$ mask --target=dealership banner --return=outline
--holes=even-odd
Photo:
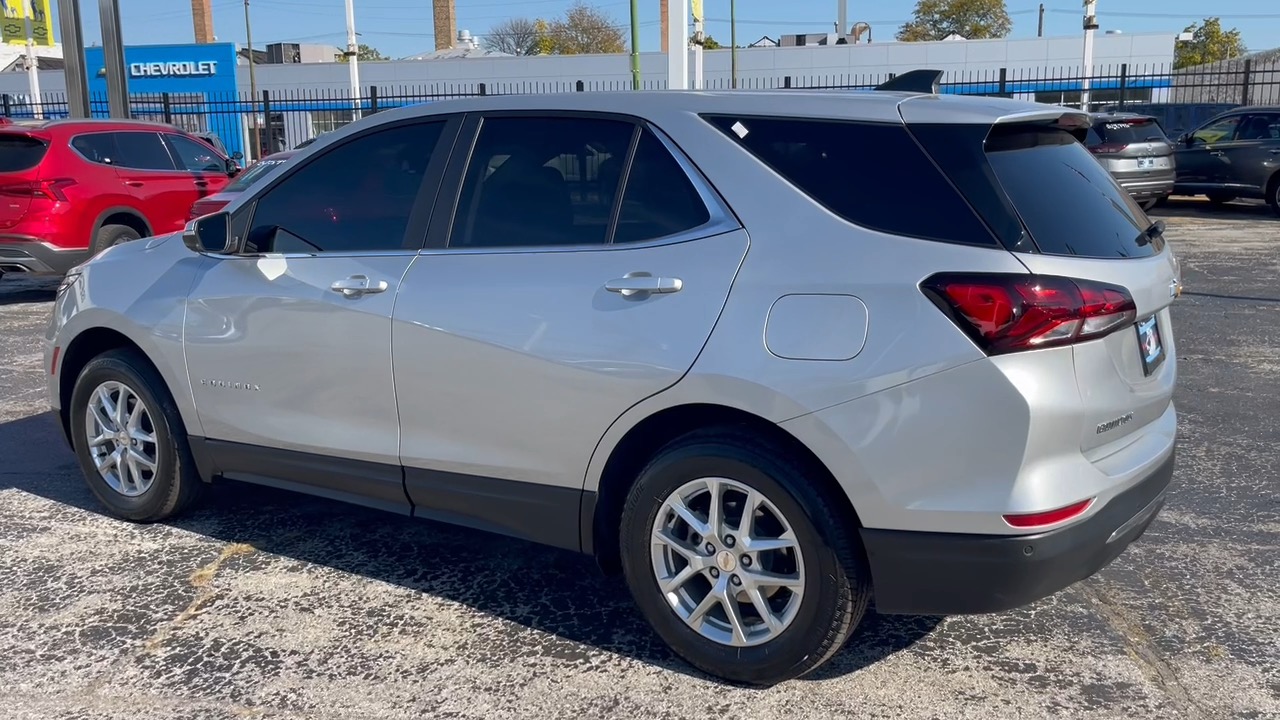
[[[3,0],[3,22],[0,27],[3,43],[10,44],[25,45],[29,38],[36,45],[52,47],[54,40],[52,24],[53,20],[50,8],[50,0]]]

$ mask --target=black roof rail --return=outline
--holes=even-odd
[[[875,91],[912,92],[930,94],[938,94],[940,89],[940,81],[944,71],[929,69],[917,69],[897,76],[877,86]]]

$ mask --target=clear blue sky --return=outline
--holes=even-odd
[[[1097,0],[1101,27],[1129,32],[1175,32],[1209,14],[1221,16],[1225,27],[1240,27],[1249,50],[1263,50],[1280,46],[1280,3],[1257,0]],[[341,45],[345,42],[344,0],[250,0],[255,47],[278,41],[317,42]],[[375,47],[394,58],[434,49],[430,0],[355,0],[356,22],[361,42]],[[745,45],[764,35],[832,31],[836,17],[837,0],[737,0],[738,41]],[[121,0],[123,30],[126,44],[182,43],[194,40],[188,0]],[[550,17],[561,13],[570,0],[457,0],[458,27],[480,36],[494,23],[513,16]],[[898,26],[910,18],[916,0],[849,0],[849,21],[867,21],[873,25],[873,39],[891,40]],[[1046,35],[1074,35],[1081,32],[1081,0],[1046,0]],[[244,43],[245,35],[243,0],[213,0],[215,31],[220,40]],[[1014,37],[1033,37],[1036,31],[1039,0],[1006,0],[1014,21]],[[640,0],[641,50],[659,50],[658,0]],[[729,0],[704,0],[708,33],[727,45],[729,40]],[[96,0],[81,0],[86,45],[101,42]],[[629,0],[588,0],[623,25],[629,21]]]

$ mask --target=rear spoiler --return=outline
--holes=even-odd
[[[940,81],[943,74],[943,70],[923,69],[917,69],[897,76],[875,87],[874,91],[907,92],[929,94],[938,94],[940,90]]]

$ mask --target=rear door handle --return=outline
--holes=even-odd
[[[202,180],[198,180],[194,182],[196,186],[201,188],[208,187],[209,184],[208,181]]]
[[[143,187],[144,183],[140,181],[126,181],[125,184],[131,187]]]
[[[683,281],[679,278],[655,277],[648,273],[634,272],[620,278],[608,281],[605,285],[605,289],[610,292],[618,293],[626,297],[653,294],[666,294],[678,292],[683,288]]]
[[[389,287],[388,282],[381,280],[372,283],[366,275],[353,275],[345,279],[336,281],[330,285],[330,289],[341,294],[345,297],[351,299],[362,297],[363,295],[380,293],[386,291]]]

